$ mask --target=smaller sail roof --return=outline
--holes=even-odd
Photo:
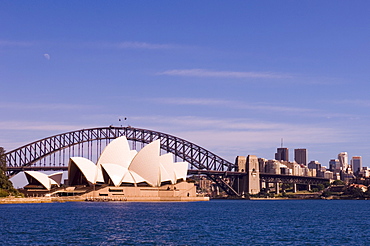
[[[63,172],[56,172],[58,173],[54,173],[50,175],[48,175],[48,178],[55,182],[55,185],[56,183],[59,187],[60,185],[62,180]]]
[[[31,183],[31,181],[32,179],[44,187],[45,189],[50,190],[52,186],[53,185],[60,186],[61,182],[61,178],[63,174],[63,172],[60,172],[52,174],[48,176],[47,174],[41,172],[33,171],[26,171],[24,172],[29,183]]]
[[[174,163],[174,168],[176,179],[177,180],[181,179],[186,180],[188,167],[188,163],[186,162],[178,162]]]
[[[114,185],[115,186],[117,187],[121,185],[123,177],[128,171],[129,170],[125,167],[120,165],[114,164],[106,163],[101,165],[103,169],[106,173]]]
[[[91,161],[88,159],[81,157],[71,157],[70,160],[68,173],[68,177],[71,178],[71,176],[75,175],[71,170],[71,165],[75,165],[81,172],[88,182],[88,183],[93,184],[96,182],[96,178],[97,168],[95,164]]]

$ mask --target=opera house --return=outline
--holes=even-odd
[[[208,200],[208,197],[197,197],[194,183],[186,181],[188,166],[188,162],[174,162],[173,154],[169,153],[160,155],[160,140],[156,140],[143,147],[139,152],[130,149],[127,138],[123,136],[115,139],[105,147],[96,164],[87,158],[79,157],[71,157],[68,166],[68,182],[61,187],[62,172],[49,175],[40,172],[30,171],[24,172],[29,183],[23,188],[28,191],[35,190],[42,190],[53,196],[77,196],[93,200],[148,201],[185,201]]]

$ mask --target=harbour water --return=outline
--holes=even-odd
[[[308,200],[274,200],[252,201],[230,200],[213,200],[208,202],[153,202],[149,203],[107,202],[78,202],[27,204],[8,204],[0,205],[0,220],[1,226],[0,237],[2,245],[366,245],[370,244],[370,201]]]

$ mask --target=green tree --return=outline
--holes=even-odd
[[[332,182],[332,185],[344,185],[345,183],[341,180],[336,180]]]
[[[333,194],[329,191],[327,190],[323,192],[322,195],[324,197],[329,197]]]
[[[1,190],[0,194],[3,196],[5,196],[5,194],[10,194],[8,193],[14,194],[18,194],[18,191],[15,189],[14,188],[12,183],[6,175],[6,160],[5,151],[3,147],[0,147],[0,192]]]
[[[360,188],[354,187],[350,187],[348,188],[344,191],[344,195],[347,195],[353,198],[362,198],[364,197],[364,193]]]
[[[325,189],[325,186],[322,184],[318,184],[317,187],[318,190],[321,191]]]

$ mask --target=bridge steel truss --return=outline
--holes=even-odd
[[[31,170],[34,164],[51,155],[82,143],[88,143],[88,156],[92,156],[92,142],[98,140],[111,140],[124,135],[129,141],[140,142],[143,144],[147,144],[155,140],[159,139],[161,143],[161,149],[165,151],[173,154],[177,157],[189,163],[191,169],[201,170],[224,171],[231,171],[235,170],[235,165],[205,149],[195,144],[180,138],[167,134],[155,131],[130,127],[114,127],[110,126],[97,128],[85,129],[64,133],[39,140],[6,153],[7,176],[11,177],[24,170]],[[229,178],[224,178],[210,173],[205,175],[215,182],[229,195],[237,196],[241,195],[232,188],[233,179]],[[54,162],[54,166],[34,167],[34,169],[43,170],[66,170],[66,165],[64,162],[57,167]],[[74,156],[74,148],[70,157]]]
[[[260,179],[262,182],[271,183],[275,183],[296,184],[302,184],[313,185],[324,184],[330,181],[330,180],[326,178],[322,178],[305,176],[282,175],[279,174],[261,173],[260,174]]]

